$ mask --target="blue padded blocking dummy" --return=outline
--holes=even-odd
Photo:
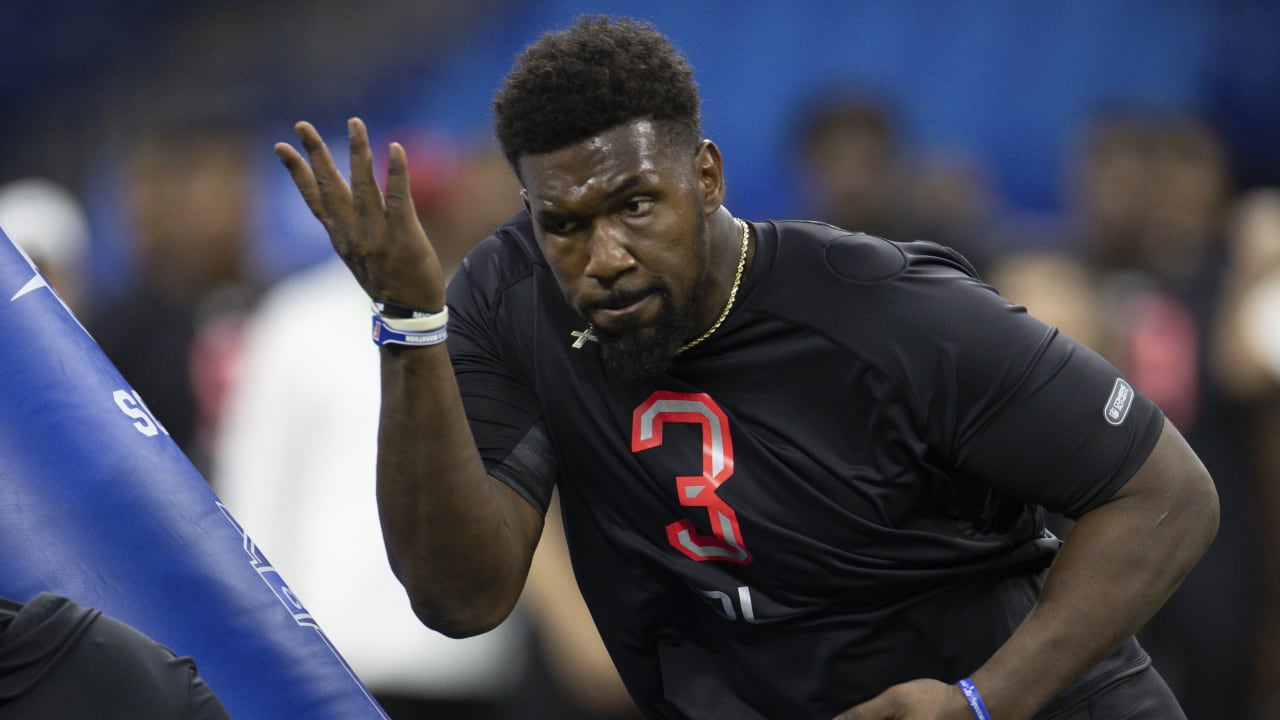
[[[259,548],[233,519],[192,464],[24,254],[0,230],[0,596],[24,603],[42,590],[56,593],[124,621],[179,654],[193,657],[202,676],[237,720],[302,720],[387,718]]]

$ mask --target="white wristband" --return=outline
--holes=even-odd
[[[424,347],[443,343],[447,338],[447,314],[443,313],[435,314],[428,318],[401,319],[394,321],[402,326],[412,323],[419,327],[423,326],[422,320],[429,320],[433,328],[422,330],[406,330],[393,326],[392,321],[376,313],[372,314],[372,338],[374,343],[379,346],[394,344],[416,347]]]
[[[424,333],[444,328],[448,321],[448,310],[447,306],[443,308],[439,312],[419,317],[405,318],[397,318],[389,317],[378,312],[376,303],[373,309],[375,315],[380,318],[382,324],[391,329],[405,333]]]

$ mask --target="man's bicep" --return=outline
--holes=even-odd
[[[1216,494],[1210,474],[1194,451],[1174,425],[1166,420],[1159,435],[1159,439],[1138,469],[1109,499],[1116,500],[1144,497],[1168,498],[1173,496],[1192,495],[1202,497],[1208,505],[1216,506]]]

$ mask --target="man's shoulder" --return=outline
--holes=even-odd
[[[947,302],[961,286],[981,287],[980,293],[990,293],[990,289],[981,283],[975,270],[961,255],[945,247],[925,241],[897,241],[817,222],[788,220],[771,223],[776,233],[772,244],[764,304],[782,315],[800,316],[828,328],[876,324],[900,314],[908,317],[927,310],[931,303]]]
[[[772,247],[763,245],[772,257],[760,296],[750,305],[758,312],[790,324],[806,328],[857,354],[884,362],[904,352],[915,353],[919,347],[929,347],[940,337],[964,335],[975,321],[966,310],[1002,302],[962,256],[943,246],[924,241],[897,241],[814,222],[780,221],[769,224],[776,230]],[[983,313],[972,313],[973,318],[990,316]]]
[[[540,266],[545,267],[546,263],[538,249],[533,232],[531,220],[527,212],[522,210],[499,226],[471,250],[463,261],[459,274],[466,277],[469,283],[491,286],[496,285],[501,286],[517,278],[528,275]]]
[[[816,263],[820,272],[844,283],[876,283],[893,279],[910,272],[933,272],[956,273],[976,278],[977,274],[971,263],[956,251],[930,241],[889,239],[812,220],[784,220],[772,222],[778,233],[779,258],[786,268],[795,263]]]
[[[528,213],[522,211],[498,227],[470,251],[449,283],[447,297],[451,313],[469,314],[475,317],[496,317],[500,314],[520,325],[540,304],[540,298],[545,299],[546,288],[555,284],[547,282],[551,273],[537,245]]]

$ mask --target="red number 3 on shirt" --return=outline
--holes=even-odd
[[[751,553],[745,548],[735,511],[720,498],[716,491],[733,473],[733,452],[727,417],[711,397],[705,394],[656,391],[633,412],[632,451],[637,452],[661,445],[663,425],[667,423],[695,423],[702,427],[702,471],[701,475],[677,476],[676,486],[680,504],[687,507],[703,507],[708,514],[713,535],[699,534],[693,523],[687,518],[673,522],[665,528],[671,545],[696,562],[715,560],[745,565],[752,560]]]

